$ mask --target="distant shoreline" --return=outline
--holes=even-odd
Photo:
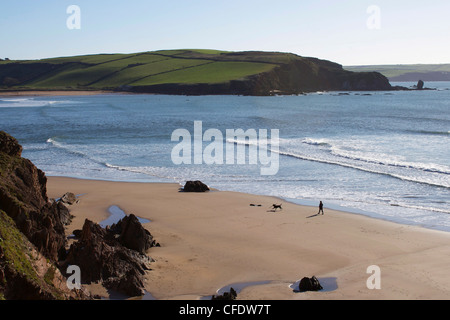
[[[93,91],[87,90],[83,91],[79,90],[72,90],[68,91],[58,90],[53,91],[51,90],[29,90],[31,91],[25,90],[12,90],[10,91],[0,91],[0,97],[23,96],[76,96],[93,95],[118,93],[121,94],[126,94],[126,92],[120,92],[101,90],[97,90]]]

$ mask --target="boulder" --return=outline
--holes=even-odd
[[[183,189],[184,192],[205,192],[210,190],[208,186],[202,182],[197,180],[198,181],[187,181]]]
[[[71,193],[72,192],[67,192],[61,197],[59,201],[65,204],[67,204],[71,205],[75,203],[77,199],[76,198],[75,194]]]
[[[306,277],[302,278],[299,284],[299,290],[300,292],[311,291],[318,291],[323,289],[323,288],[320,284],[319,280],[314,276],[310,278]]]

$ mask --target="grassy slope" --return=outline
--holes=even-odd
[[[165,50],[132,54],[103,54],[24,61],[0,61],[0,80],[2,76],[2,66],[14,63],[26,71],[26,65],[47,64],[48,70],[23,81],[16,81],[14,88],[29,89],[114,89],[121,85],[136,86],[144,86],[157,84],[180,83],[185,84],[208,83],[221,83],[244,78],[256,74],[268,71],[282,63],[286,63],[293,55],[286,54],[268,55],[262,54],[254,55],[234,53],[214,50]],[[2,77],[8,76],[5,70]]]

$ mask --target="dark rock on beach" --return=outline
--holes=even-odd
[[[197,180],[198,181],[187,181],[183,189],[184,192],[205,192],[210,190],[208,186],[202,182]]]
[[[323,288],[320,284],[319,280],[314,276],[310,278],[306,277],[302,278],[299,284],[299,290],[300,292],[311,291],[319,291],[323,289]]]
[[[221,295],[213,295],[211,299],[212,300],[236,300],[237,294],[237,292],[231,287],[229,292],[225,292]]]

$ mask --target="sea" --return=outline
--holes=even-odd
[[[312,214],[316,213],[319,201],[323,201],[325,213],[327,209],[336,209],[390,221],[405,225],[413,225],[450,232],[450,82],[427,82],[424,86],[435,90],[409,91],[351,92],[317,92],[301,95],[260,97],[250,96],[191,96],[134,94],[108,94],[81,96],[0,97],[0,129],[16,137],[23,147],[23,157],[28,158],[48,176],[59,176],[114,181],[179,183],[181,187],[187,180],[200,180],[214,189],[280,197],[280,202],[291,202],[311,206]],[[252,142],[226,136],[227,130],[254,130],[263,138],[262,133],[267,132],[266,155],[271,155],[277,169],[274,174],[262,174],[263,161],[250,161]],[[235,150],[235,161],[197,162],[213,144],[217,147],[212,155],[222,156],[218,145],[224,150]],[[196,136],[195,125],[201,123],[201,144],[195,147]],[[174,160],[174,154],[182,155],[194,160],[181,163]],[[191,149],[179,150],[182,143],[192,142]],[[202,136],[205,132],[216,133],[213,140]],[[244,153],[245,161],[237,162],[239,152]],[[185,133],[184,138],[174,135],[175,131]],[[391,83],[411,87],[414,83]]]

